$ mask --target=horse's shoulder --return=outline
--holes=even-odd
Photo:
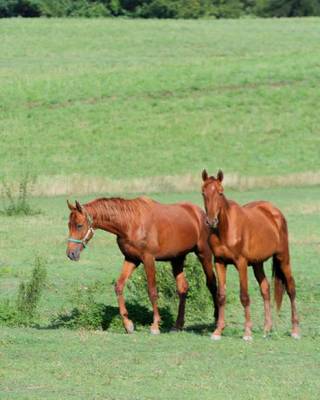
[[[180,202],[176,204],[178,205],[184,209],[190,212],[190,211],[197,214],[204,214],[204,210],[199,206],[195,204],[188,202]]]

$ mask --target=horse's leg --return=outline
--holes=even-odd
[[[150,332],[153,334],[159,334],[160,332],[159,325],[160,321],[160,317],[157,302],[158,296],[156,284],[156,278],[155,261],[153,256],[147,254],[143,260],[147,280],[149,297],[152,304],[153,310],[153,322],[150,328]]]
[[[177,319],[173,330],[180,330],[183,328],[184,324],[185,306],[188,289],[189,287],[183,271],[184,263],[184,257],[180,258],[177,258],[171,261],[172,267],[172,271],[176,281],[176,285],[177,291],[179,298],[179,305]]]
[[[123,264],[122,271],[115,285],[115,292],[117,296],[120,314],[122,318],[124,326],[128,334],[134,332],[134,325],[132,321],[128,317],[128,312],[125,304],[125,300],[123,295],[123,291],[126,283],[129,278],[135,269],[137,264],[125,260]]]
[[[213,269],[212,258],[212,253],[208,244],[206,249],[197,251],[196,254],[203,268],[203,270],[206,276],[206,283],[207,287],[211,294],[213,300],[214,306],[214,322],[216,326],[217,324],[219,312],[219,308],[217,292],[217,286],[216,277]]]
[[[261,295],[263,299],[264,303],[264,311],[265,315],[264,328],[264,335],[266,336],[270,331],[272,327],[271,311],[270,302],[270,288],[269,283],[265,275],[263,264],[264,263],[259,263],[254,265],[253,264],[253,269],[255,277],[258,283],[259,283]]]
[[[223,263],[215,261],[215,268],[217,273],[218,283],[218,300],[219,310],[217,326],[211,336],[212,340],[217,340],[221,339],[221,335],[225,325],[224,313],[226,300],[226,265]]]
[[[243,339],[247,341],[252,340],[252,324],[250,316],[250,300],[248,292],[248,271],[247,262],[244,258],[235,263],[239,273],[240,285],[240,301],[244,308],[245,314],[244,334]]]
[[[276,256],[279,262],[279,265],[282,272],[286,281],[285,287],[291,303],[291,315],[292,327],[291,336],[296,339],[300,339],[299,328],[299,322],[297,313],[296,304],[295,300],[296,296],[295,282],[292,273],[290,262],[288,256],[280,257]]]

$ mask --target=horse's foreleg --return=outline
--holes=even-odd
[[[226,265],[219,262],[215,262],[215,266],[217,274],[218,282],[218,300],[219,310],[217,326],[215,330],[210,337],[214,340],[218,340],[221,339],[221,335],[225,326],[225,319],[224,315],[226,299]]]
[[[207,287],[211,294],[214,305],[214,321],[215,325],[217,325],[219,313],[219,304],[217,290],[217,286],[216,277],[213,269],[212,258],[212,253],[208,245],[208,247],[205,251],[196,253],[199,260],[203,268],[203,270],[206,276],[206,283]]]
[[[143,261],[147,280],[149,297],[152,304],[153,310],[153,322],[150,328],[150,332],[153,334],[159,334],[160,332],[159,325],[160,321],[160,317],[157,302],[158,296],[156,284],[156,277],[155,262],[154,257],[150,256],[146,256]]]
[[[271,309],[270,304],[270,286],[265,274],[263,266],[263,263],[258,263],[260,264],[253,265],[253,269],[255,277],[258,283],[259,283],[261,295],[264,301],[264,310],[265,314],[264,329],[264,334],[267,335],[270,331],[272,327]]]
[[[243,340],[252,340],[252,324],[250,316],[250,300],[248,292],[248,279],[247,264],[246,260],[240,260],[236,265],[239,273],[240,285],[240,300],[244,308],[245,316],[244,333]]]
[[[183,271],[184,263],[184,258],[180,258],[172,260],[172,271],[176,281],[176,285],[177,291],[179,298],[179,305],[177,319],[175,325],[173,329],[180,330],[184,327],[185,306],[188,289],[189,287]]]
[[[123,291],[126,283],[129,278],[133,272],[136,266],[137,265],[133,263],[125,260],[123,264],[122,271],[120,276],[117,281],[115,285],[115,292],[117,296],[120,314],[122,318],[123,322],[125,328],[128,333],[132,333],[134,330],[134,325],[132,321],[128,317],[128,312],[125,304],[125,300],[123,295]]]

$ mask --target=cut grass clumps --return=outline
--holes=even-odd
[[[12,326],[30,326],[34,324],[40,299],[44,289],[47,275],[46,266],[46,261],[40,257],[35,258],[34,266],[30,280],[26,282],[21,282],[19,286],[17,298],[15,302],[12,302],[7,299],[0,303],[0,323]]]
[[[34,179],[30,179],[28,172],[21,179],[18,185],[18,187],[3,180],[2,183],[2,196],[4,199],[5,204],[3,210],[0,211],[1,214],[8,216],[31,215],[36,215],[40,213],[38,210],[33,209],[30,203],[30,197],[33,190]]]
[[[124,332],[121,318],[119,314],[118,306],[105,305],[96,301],[97,296],[105,290],[101,284],[96,283],[90,286],[76,288],[71,299],[73,307],[71,311],[60,313],[51,320],[51,328],[65,327],[75,329],[79,328],[108,330],[112,332]],[[213,306],[211,296],[206,286],[205,279],[201,266],[194,256],[189,256],[186,263],[185,272],[190,288],[188,294],[186,310],[186,322],[196,329],[197,325],[213,323]],[[125,292],[126,304],[130,318],[134,323],[137,330],[148,330],[153,318],[152,309],[148,295],[147,283],[144,270],[142,266],[136,270],[128,284]],[[161,319],[162,330],[167,331],[173,327],[178,309],[178,299],[175,281],[173,277],[170,263],[157,263],[157,285],[159,297],[158,302]]]

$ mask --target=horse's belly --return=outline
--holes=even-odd
[[[277,251],[279,240],[278,235],[271,231],[263,233],[257,233],[251,236],[251,238],[246,241],[242,244],[244,245],[243,254],[249,263],[261,262],[266,260],[276,253]]]
[[[164,235],[163,232],[159,238],[157,251],[155,255],[155,259],[169,259],[177,257],[186,254],[194,249],[197,244],[198,240],[198,235],[196,231],[192,229],[177,229],[172,231],[168,230]]]

